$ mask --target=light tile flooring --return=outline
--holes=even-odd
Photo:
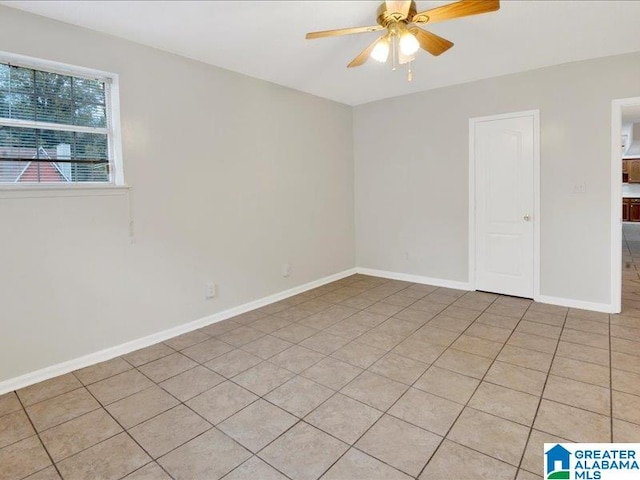
[[[624,314],[610,315],[533,303],[527,300],[477,292],[465,292],[357,275],[136,352],[11,393],[0,397],[0,479],[175,479],[179,480],[300,479],[386,480],[401,479],[538,479],[542,470],[542,443],[559,441],[640,442],[640,277],[635,260],[640,259],[640,225],[625,225]]]

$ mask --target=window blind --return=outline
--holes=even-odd
[[[0,183],[45,183],[110,182],[110,132],[108,118],[108,84],[106,80],[78,77],[0,63]]]

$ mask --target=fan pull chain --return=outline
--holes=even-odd
[[[392,69],[394,72],[397,68],[398,64],[398,54],[399,56],[398,47],[399,47],[398,42],[399,37],[395,34],[392,34],[391,44],[392,50]]]
[[[407,75],[407,81],[410,82],[413,80],[413,76],[412,65],[413,62],[409,62],[408,70]]]

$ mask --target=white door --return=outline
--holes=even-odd
[[[472,122],[473,130],[473,156],[475,164],[475,241],[476,289],[486,291],[530,298],[534,297],[534,224],[537,220],[534,216],[534,164],[537,146],[537,111],[491,119],[478,119]]]

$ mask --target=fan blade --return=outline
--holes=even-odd
[[[457,2],[421,12],[416,13],[412,19],[412,23],[433,23],[468,16],[491,12],[500,9],[500,4],[499,0],[462,0]]]
[[[348,64],[348,68],[360,66],[366,62],[377,43],[385,36],[381,36],[364,49],[361,53]]]
[[[379,31],[385,28],[377,24],[376,26],[358,27],[339,29],[323,31],[313,32],[307,33],[305,37],[307,39],[312,39],[326,37],[346,35],[350,34],[354,34]]]
[[[385,0],[386,7],[386,11],[388,14],[399,13],[402,17],[402,19],[406,19],[408,15],[411,4],[411,0]]]
[[[417,39],[421,47],[432,55],[437,56],[443,53],[452,47],[454,44],[448,40],[429,32],[416,27],[415,27],[408,29]]]

